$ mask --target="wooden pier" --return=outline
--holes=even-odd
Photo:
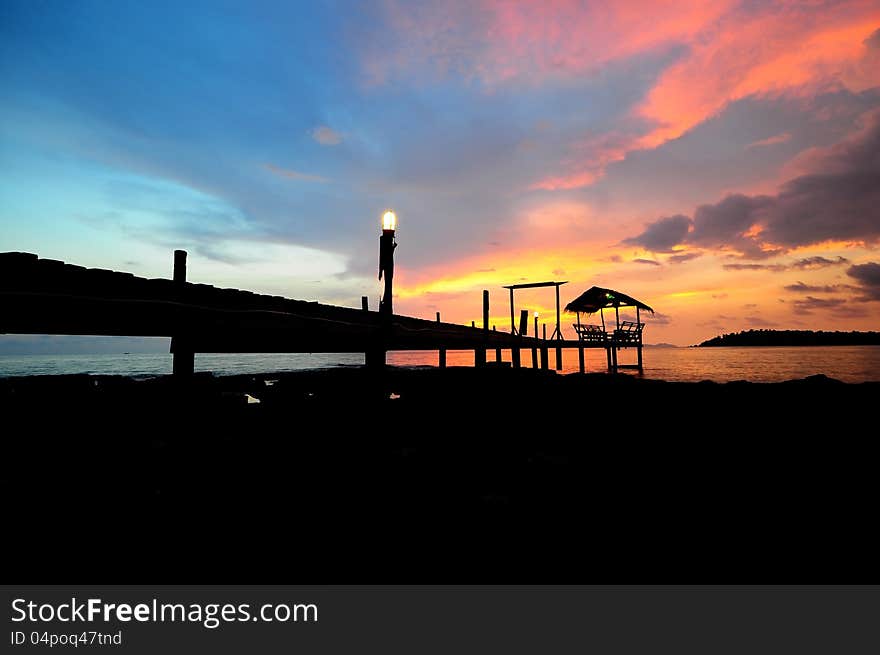
[[[502,350],[509,350],[512,367],[519,367],[523,348],[540,352],[540,367],[548,368],[548,348],[579,349],[579,370],[584,371],[584,348],[609,348],[607,344],[558,339],[551,341],[489,329],[488,291],[483,293],[483,325],[473,327],[441,322],[411,317],[367,311],[365,299],[360,309],[342,307],[186,282],[186,252],[175,251],[173,279],[146,279],[129,273],[87,268],[20,252],[0,253],[0,333],[171,337],[175,374],[192,373],[194,353],[240,353],[263,352],[292,353],[365,353],[367,364],[383,365],[387,350],[438,350],[438,364],[445,367],[447,350],[474,350],[476,366],[488,365],[486,351],[494,351],[495,361],[500,363]]]

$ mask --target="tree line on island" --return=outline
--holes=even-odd
[[[699,347],[761,346],[813,346],[880,345],[880,332],[871,331],[867,332],[852,331],[848,332],[836,331],[789,330],[777,330],[762,329],[742,331],[735,333],[724,334],[702,342]]]

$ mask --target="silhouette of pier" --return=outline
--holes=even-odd
[[[437,321],[367,310],[365,302],[357,309],[186,282],[186,252],[175,251],[174,279],[148,279],[124,272],[89,268],[20,252],[0,253],[0,333],[165,337],[171,337],[175,374],[192,373],[194,353],[366,353],[366,364],[383,365],[387,350],[427,350],[439,352],[438,365],[445,367],[447,350],[474,350],[476,366],[490,365],[486,353],[494,351],[496,365],[520,366],[522,349],[541,351],[540,368],[548,368],[548,348],[557,349],[556,368],[561,369],[560,348],[580,349],[580,369],[584,368],[583,348],[608,348],[608,344],[557,338],[550,340],[490,330],[488,292],[483,292],[483,326],[463,326]],[[502,363],[502,350],[510,350],[510,361]]]

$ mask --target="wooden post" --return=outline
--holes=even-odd
[[[520,339],[527,335],[528,317],[528,310],[524,309],[520,312],[519,333]],[[520,349],[516,349],[516,363],[513,365],[518,369],[521,365],[521,353]]]
[[[540,347],[541,370],[548,370],[548,365],[549,355],[547,345]]]
[[[500,363],[502,360],[502,353],[501,348],[500,346],[496,346],[495,353],[495,361]],[[493,326],[493,332],[497,332],[497,326]]]
[[[514,292],[513,288],[510,288],[510,308],[511,328],[511,332],[513,335],[516,331],[515,329],[514,316]]]
[[[488,335],[489,327],[489,290],[483,290],[483,328],[485,335]]]
[[[578,348],[579,352],[579,371],[581,374],[585,373],[585,364],[584,349],[583,342],[581,341]]]
[[[486,362],[486,351],[485,347],[475,348],[475,367],[481,367],[485,366]]]
[[[643,348],[642,339],[642,332],[640,326],[640,315],[639,308],[640,307],[636,306],[636,312],[638,336],[637,349],[637,357],[638,369],[640,373],[643,373],[643,357],[642,346]]]
[[[519,347],[511,347],[511,360],[513,368],[517,369],[521,368],[521,353]]]
[[[547,340],[546,329],[546,323],[544,323],[542,324],[543,332],[543,340],[545,341]]]
[[[560,305],[560,291],[559,293],[560,286],[558,283],[555,288],[556,292],[556,335],[558,339],[562,339],[561,330]]]
[[[194,351],[192,347],[190,335],[178,333],[172,338],[171,349],[173,356],[172,372],[175,377],[180,378],[191,376],[194,372]],[[186,266],[187,252],[183,250],[174,250],[173,282],[178,291],[183,291],[186,284]]]
[[[368,296],[362,296],[361,301],[362,299],[362,311],[369,311],[368,304]]]
[[[187,252],[183,250],[175,250],[174,253],[173,280],[176,285],[183,285],[186,281],[186,268]]]
[[[438,364],[440,368],[446,368],[446,348],[440,348],[438,352],[439,360]],[[441,315],[438,310],[436,313],[436,322],[439,323],[441,322]]]
[[[369,368],[383,368],[386,363],[386,351],[382,349],[373,349],[365,352],[365,365]]]

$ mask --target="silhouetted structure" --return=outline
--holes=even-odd
[[[387,350],[475,350],[529,347],[531,343],[505,333],[469,327],[365,310],[363,301],[360,310],[186,282],[186,252],[175,251],[174,279],[145,279],[128,273],[82,267],[21,252],[0,253],[0,333],[171,337],[175,374],[190,375],[193,367],[193,353],[276,352],[344,352],[383,353]]]
[[[186,282],[186,252],[175,251],[174,279],[145,279],[132,274],[101,269],[90,269],[21,252],[0,253],[0,333],[120,336],[171,336],[175,375],[182,377],[192,376],[195,353],[295,352],[300,353],[365,353],[366,364],[383,365],[387,350],[431,350],[439,352],[439,366],[445,367],[447,350],[473,350],[477,367],[485,365],[487,351],[509,349],[512,368],[521,368],[521,349],[538,350],[542,369],[548,366],[548,339],[524,336],[529,317],[524,313],[518,335],[489,329],[489,292],[483,292],[483,325],[469,327],[435,321],[369,311],[362,297],[361,308],[348,308]],[[558,329],[552,342],[557,351],[557,368],[561,368],[561,349],[579,349],[580,372],[585,372],[584,348],[608,348],[607,343],[563,339]],[[624,329],[614,335],[615,343],[624,346]]]
[[[567,305],[565,311],[577,314],[577,323],[573,325],[580,340],[592,343],[601,343],[606,349],[609,369],[615,371],[619,368],[631,368],[632,366],[618,364],[618,355],[619,349],[634,346],[637,351],[637,369],[643,372],[643,347],[642,334],[644,326],[640,319],[640,309],[655,313],[652,308],[630,296],[614,290],[593,286]],[[604,308],[615,308],[616,327],[613,333],[609,336],[606,330],[604,316]],[[636,322],[620,321],[619,311],[620,307],[636,307]],[[600,312],[601,326],[581,324],[581,313],[592,314]]]

